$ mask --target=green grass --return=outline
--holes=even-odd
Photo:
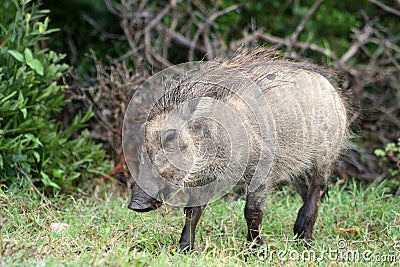
[[[127,200],[112,194],[106,194],[100,198],[89,198],[81,199],[65,196],[58,197],[54,202],[61,207],[61,211],[56,211],[33,194],[7,193],[0,192],[0,216],[1,220],[0,249],[0,266],[91,266],[182,266],[234,266],[257,265],[273,266],[278,265],[343,265],[342,263],[358,266],[365,264],[364,257],[370,257],[374,260],[366,264],[372,266],[380,265],[395,266],[400,265],[400,199],[386,194],[383,186],[361,189],[354,184],[344,188],[337,185],[330,190],[330,197],[321,204],[319,217],[314,232],[314,248],[308,251],[301,243],[293,239],[292,229],[301,201],[291,190],[285,189],[271,194],[266,204],[262,233],[266,245],[258,250],[249,249],[249,244],[245,239],[246,226],[243,216],[244,200],[232,201],[225,199],[218,200],[208,206],[199,224],[195,244],[196,250],[191,254],[180,253],[176,249],[184,219],[182,210],[164,206],[158,210],[143,214],[134,213],[126,208]],[[67,223],[69,228],[59,233],[50,230],[50,223]],[[338,249],[340,245],[346,245],[344,249]],[[347,262],[346,255],[350,258]]]

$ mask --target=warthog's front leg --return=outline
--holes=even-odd
[[[247,195],[245,208],[244,213],[248,229],[248,233],[247,238],[248,241],[254,241],[258,245],[262,245],[263,241],[260,235],[261,224],[263,217],[263,212],[265,204],[266,193],[263,186],[262,186],[254,192],[248,192]]]
[[[180,249],[185,250],[183,251],[188,251],[192,250],[194,246],[195,234],[195,230],[197,225],[206,205],[202,205],[204,206],[192,207],[187,207],[185,208],[185,212],[186,216],[185,225],[183,229],[179,243],[180,245]]]

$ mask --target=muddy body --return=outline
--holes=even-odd
[[[346,145],[348,137],[347,129],[348,125],[345,104],[338,91],[330,80],[328,72],[313,65],[280,60],[273,60],[267,52],[260,50],[252,53],[241,54],[222,62],[215,70],[194,74],[194,79],[208,75],[213,79],[235,79],[223,73],[232,70],[238,71],[251,80],[260,88],[263,99],[258,108],[265,119],[273,130],[273,134],[264,134],[259,126],[256,116],[248,108],[242,99],[216,85],[194,84],[189,87],[181,86],[174,86],[175,92],[167,94],[152,111],[146,124],[144,146],[152,163],[158,171],[163,179],[186,186],[198,186],[220,179],[220,175],[227,168],[234,174],[240,162],[228,165],[230,128],[224,128],[210,120],[204,119],[189,123],[180,132],[172,128],[164,129],[163,122],[171,110],[181,102],[200,97],[205,97],[227,103],[239,116],[248,137],[248,151],[246,165],[242,175],[248,184],[257,184],[256,188],[247,189],[245,216],[248,228],[248,240],[258,244],[262,243],[259,233],[264,210],[264,203],[270,189],[280,183],[290,184],[300,195],[304,203],[299,212],[294,227],[294,235],[311,242],[313,228],[318,214],[318,206],[321,197],[327,189],[327,180],[333,165]],[[193,249],[195,228],[206,205],[195,206],[189,205],[185,208],[186,220],[179,245],[183,249]],[[191,169],[180,169],[169,163],[162,150],[174,139],[178,139],[179,149],[182,155],[192,161]],[[129,207],[137,211],[148,211],[158,207],[160,202],[147,194],[139,187],[135,187]],[[269,163],[267,172],[257,171],[264,156]],[[199,102],[188,109],[195,113],[207,106]],[[206,168],[195,167],[212,157]],[[189,120],[179,112],[175,120]],[[238,92],[245,92],[247,87],[239,87]],[[201,142],[205,138],[213,142]],[[241,150],[236,149],[235,153],[240,155]],[[252,104],[257,103],[257,97],[254,98]]]

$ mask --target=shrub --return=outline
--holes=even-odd
[[[83,128],[92,115],[91,109],[84,115],[77,115],[68,127],[62,128],[61,123],[54,119],[56,113],[61,111],[66,102],[62,91],[67,90],[67,85],[60,84],[69,66],[61,63],[64,56],[45,48],[45,41],[48,35],[57,29],[49,29],[49,18],[45,15],[50,11],[41,9],[39,5],[27,0],[18,1],[12,1],[16,7],[0,10],[1,17],[10,16],[9,10],[16,10],[5,24],[1,24],[0,49],[0,184],[4,184],[9,187],[20,186],[25,187],[30,182],[40,188],[59,190],[72,189],[78,189],[79,182],[85,182],[108,171],[110,164],[105,158],[105,154],[101,147],[101,143],[97,145],[90,141],[88,131]]]
[[[385,148],[385,150],[381,149],[375,149],[375,155],[376,155],[381,158],[380,167],[386,167],[388,172],[392,176],[396,176],[400,175],[400,139],[399,137],[397,144],[395,143],[388,143]]]

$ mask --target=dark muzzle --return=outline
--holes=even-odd
[[[150,196],[138,186],[136,184],[133,189],[133,191],[130,203],[129,202],[128,208],[137,212],[147,212],[156,209],[162,205],[162,202]]]

